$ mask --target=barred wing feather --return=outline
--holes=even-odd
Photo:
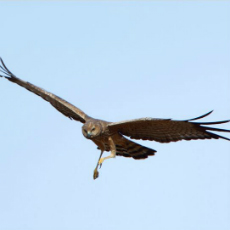
[[[121,122],[110,123],[108,127],[111,132],[118,132],[133,139],[139,139],[146,140],[155,141],[163,143],[174,142],[181,140],[213,139],[223,138],[222,139],[230,140],[230,139],[211,132],[209,131],[224,132],[230,132],[230,130],[215,128],[208,126],[213,125],[225,123],[230,121],[230,120],[221,121],[213,122],[194,122],[194,120],[200,119],[209,115],[212,111],[208,113],[193,119],[185,120],[180,121],[180,120],[163,119],[145,118],[138,119],[125,121]]]

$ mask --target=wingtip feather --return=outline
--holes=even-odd
[[[211,114],[214,110],[211,110],[211,111],[203,115],[199,116],[198,117],[187,120],[185,121],[192,121],[200,119],[205,117]]]
[[[0,77],[3,77],[9,79],[10,77],[14,77],[14,75],[6,66],[2,58],[0,56],[0,63],[1,61],[0,69],[0,73],[1,71],[4,75],[0,75]],[[4,76],[5,74],[7,76]]]

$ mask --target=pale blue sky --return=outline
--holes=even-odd
[[[226,120],[230,118],[230,3],[226,1],[178,2],[161,1],[109,2],[70,2],[0,2],[1,24],[0,54],[11,71],[21,78],[27,80],[60,96],[77,106],[93,117],[113,121],[144,117],[183,119],[195,117],[214,109],[214,113],[204,121]],[[3,79],[0,79],[0,102],[1,107],[0,124],[0,230],[75,230],[79,229],[88,230],[154,230],[205,230],[230,230],[230,143],[224,140],[184,141],[168,144],[163,144],[145,141],[141,143],[158,151],[155,156],[142,161],[137,161],[120,157],[106,161],[101,168],[99,180],[93,181],[92,175],[100,152],[93,143],[85,139],[81,133],[81,124],[70,120],[59,113],[43,100],[27,91]],[[229,123],[218,127],[230,128]]]

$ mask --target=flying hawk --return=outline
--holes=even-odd
[[[214,125],[229,122],[230,120],[211,122],[194,122],[194,121],[208,116],[212,111],[201,116],[192,119],[184,120],[159,119],[151,118],[144,118],[132,120],[128,120],[119,122],[109,122],[93,118],[84,113],[83,111],[61,98],[30,83],[17,78],[5,65],[2,59],[0,58],[1,63],[0,68],[1,75],[0,76],[5,78],[12,82],[17,84],[38,95],[48,102],[61,113],[69,118],[83,123],[82,130],[83,135],[88,139],[92,140],[98,147],[101,151],[101,153],[94,171],[93,178],[95,179],[99,176],[98,169],[99,165],[101,166],[105,159],[113,158],[116,156],[131,157],[135,159],[144,159],[155,154],[156,150],[145,147],[126,138],[125,136],[135,139],[149,140],[164,143],[175,142],[181,140],[213,139],[217,139],[221,138],[229,141],[230,139],[211,132],[209,131],[226,132],[230,132],[230,130],[210,127],[209,125]],[[102,157],[103,151],[111,151],[110,155],[106,157]]]

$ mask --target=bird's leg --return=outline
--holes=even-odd
[[[109,156],[102,158],[100,158],[98,163],[100,166],[101,167],[103,162],[104,162],[105,159],[115,158],[116,156],[116,147],[111,137],[108,138],[111,154]]]
[[[101,150],[101,153],[98,160],[96,167],[94,171],[93,178],[96,179],[99,177],[98,166],[99,166],[99,162],[103,153],[103,150]]]

